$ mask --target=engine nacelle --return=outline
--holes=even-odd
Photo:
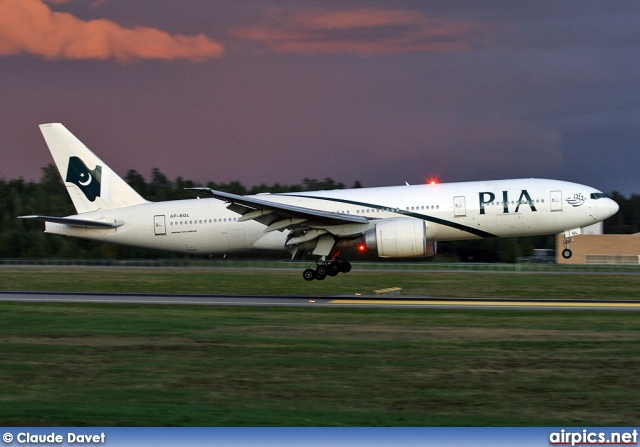
[[[367,249],[376,249],[379,257],[424,257],[436,255],[437,250],[437,242],[427,240],[435,237],[435,231],[428,231],[427,222],[418,219],[410,218],[395,218],[381,221],[377,223],[375,228],[365,233],[364,240]]]

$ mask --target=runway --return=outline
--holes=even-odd
[[[0,302],[43,303],[71,303],[161,305],[199,305],[214,306],[218,305],[247,306],[292,306],[361,307],[412,308],[497,309],[546,310],[559,309],[588,310],[640,310],[640,301],[570,300],[555,300],[533,299],[511,300],[507,299],[433,298],[397,296],[390,297],[362,296],[326,296],[322,297],[296,296],[277,297],[271,296],[222,295],[140,294],[89,293],[36,292],[0,292]]]

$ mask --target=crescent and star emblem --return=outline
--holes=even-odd
[[[93,202],[101,193],[102,168],[100,165],[96,165],[95,169],[89,169],[85,163],[77,156],[70,156],[65,181],[74,184],[79,187],[82,192],[89,201]]]
[[[85,182],[78,180],[78,183],[83,186],[86,186],[90,184],[92,180],[92,177],[90,173],[88,173],[88,180],[84,181]],[[81,174],[80,177],[84,177],[85,174]]]

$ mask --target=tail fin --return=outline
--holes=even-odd
[[[119,208],[148,202],[144,199],[61,124],[57,123],[39,125],[43,135],[76,209],[78,213],[83,213],[105,209]]]

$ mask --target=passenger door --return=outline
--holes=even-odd
[[[165,215],[157,215],[155,216],[154,217],[154,229],[155,235],[166,235]]]
[[[457,196],[453,198],[454,213],[454,217],[462,217],[466,216],[466,208],[465,197],[463,196]]]
[[[563,207],[562,200],[562,191],[551,191],[550,194],[551,207],[551,211],[562,211]]]

